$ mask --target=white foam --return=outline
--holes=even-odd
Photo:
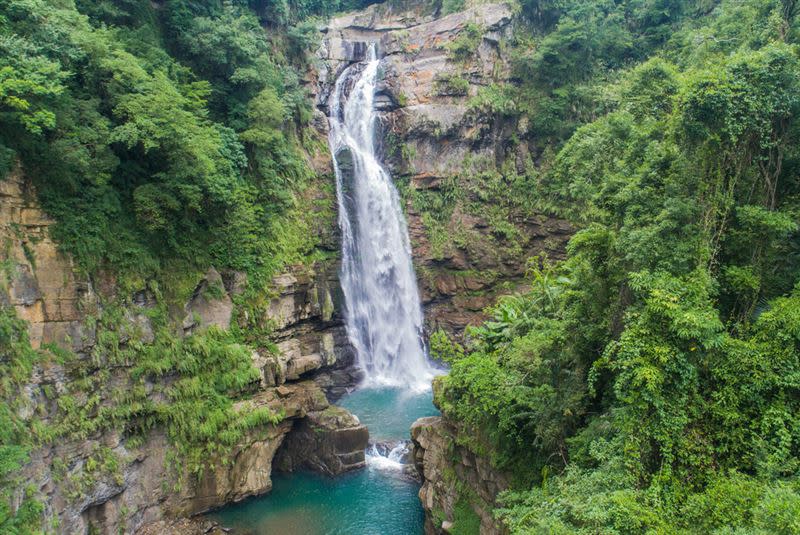
[[[390,450],[386,456],[382,455],[378,448],[374,445],[367,449],[366,454],[366,458],[368,466],[381,470],[392,471],[402,471],[406,464],[401,462],[404,456],[408,454],[410,450],[410,445],[406,442],[400,442],[391,450]]]

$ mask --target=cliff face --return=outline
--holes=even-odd
[[[426,513],[425,524],[425,534],[432,535],[447,533],[454,525],[469,522],[467,517],[476,515],[481,535],[506,534],[504,527],[494,519],[492,513],[498,493],[509,487],[509,477],[498,470],[484,457],[475,453],[465,446],[457,443],[458,430],[456,425],[441,417],[429,417],[416,420],[411,429],[415,465],[423,481],[419,496]]]
[[[572,230],[565,221],[545,217],[523,206],[512,191],[532,164],[528,145],[513,140],[527,126],[480,107],[477,99],[495,83],[509,79],[509,66],[502,42],[510,37],[514,13],[509,3],[485,4],[443,17],[426,10],[426,2],[408,1],[374,5],[362,11],[333,19],[324,30],[316,85],[317,107],[325,114],[333,81],[348,63],[363,59],[369,43],[376,43],[384,59],[384,77],[375,102],[381,110],[383,153],[405,202],[413,253],[429,328],[440,327],[459,337],[465,326],[484,320],[483,309],[494,303],[498,295],[523,287],[527,258],[544,254],[558,259]]]
[[[279,275],[273,282],[274,291],[257,323],[270,325],[277,348],[252,351],[251,359],[260,379],[228,395],[236,399],[234,410],[243,414],[266,408],[279,417],[277,422],[255,426],[199,475],[189,474],[163,428],[153,427],[142,440],[115,426],[66,433],[53,440],[44,439],[33,448],[20,479],[18,499],[29,489],[44,505],[48,529],[61,533],[131,533],[144,528],[156,533],[167,519],[190,515],[271,490],[273,460],[285,442],[281,457],[293,460],[284,469],[306,466],[331,474],[362,467],[369,432],[347,411],[331,406],[325,394],[335,398],[358,379],[352,368],[353,356],[342,323],[335,263],[319,263]],[[59,426],[63,415],[59,407],[66,399],[87,407],[86,422],[98,417],[128,387],[134,362],[95,365],[103,338],[110,334],[97,319],[113,303],[123,302],[122,320],[115,333],[121,347],[152,344],[155,334],[151,315],[159,300],[146,287],[125,296],[114,280],[91,280],[79,275],[68,258],[59,253],[49,233],[52,222],[38,207],[34,190],[18,170],[0,184],[0,236],[4,249],[4,282],[0,296],[3,306],[13,306],[18,316],[28,321],[31,346],[70,351],[73,357],[36,361],[32,375],[14,404],[20,419],[36,416],[43,426]],[[242,273],[219,273],[211,267],[197,282],[184,306],[171,306],[176,339],[211,328],[230,329],[232,322],[243,320],[235,305],[247,282]],[[177,379],[166,375],[156,383],[146,383],[147,400],[163,400],[163,386]],[[310,433],[316,440],[311,442],[301,440]],[[94,391],[86,392],[83,384],[94,385]]]
[[[559,258],[571,230],[564,221],[544,217],[515,201],[513,191],[528,168],[528,147],[512,140],[524,126],[473,104],[483,91],[510,76],[502,42],[510,35],[514,12],[507,3],[486,4],[444,17],[426,10],[423,1],[377,5],[332,20],[324,30],[317,71],[310,76],[318,109],[315,126],[325,134],[328,96],[338,73],[350,62],[364,59],[366,43],[375,42],[385,58],[383,80],[376,102],[381,111],[382,149],[405,203],[413,252],[429,329],[440,327],[459,337],[466,325],[478,323],[498,295],[523,287],[527,258],[541,254]],[[176,339],[212,328],[226,330],[238,323],[267,325],[274,348],[260,347],[250,355],[259,379],[230,394],[241,411],[267,408],[281,416],[277,423],[257,426],[199,476],[186,473],[164,428],[153,428],[143,440],[132,441],[124,431],[90,430],[33,448],[17,494],[19,499],[29,487],[44,503],[49,524],[62,533],[159,531],[165,522],[269,491],[273,466],[288,471],[304,466],[331,474],[363,466],[367,432],[350,414],[329,404],[360,379],[341,319],[342,298],[337,279],[338,265],[329,261],[294,268],[274,278],[267,305],[254,312],[239,306],[247,281],[241,272],[217,272],[212,266],[190,283],[194,289],[183,302],[169,304]],[[74,385],[88,383],[99,389],[91,399],[94,413],[113,403],[112,392],[126,389],[134,362],[121,362],[105,368],[94,363],[107,329],[99,321],[111,303],[122,303],[122,320],[116,332],[121,346],[152,344],[157,334],[151,316],[161,299],[143,283],[140,288],[122,288],[112,275],[82,276],[67,257],[60,254],[48,231],[53,223],[37,205],[34,191],[18,170],[0,184],[0,235],[5,269],[0,304],[13,307],[20,318],[28,321],[32,347],[63,348],[76,356],[74,360],[47,359],[36,364],[15,408],[22,419],[35,414],[46,424],[57,424],[59,399],[68,396],[79,406],[91,398]],[[425,477],[421,497],[428,513],[428,532],[435,532],[453,517],[460,499],[447,478],[454,427],[439,419],[417,427],[418,463]],[[503,477],[492,475],[484,461],[465,450],[456,450],[461,460],[454,465],[457,478],[475,489],[486,505],[504,485]],[[320,231],[329,250],[339,249],[333,225]],[[329,173],[330,158],[319,152],[311,163],[320,173]],[[145,384],[149,401],[165,397],[158,383]],[[488,505],[477,510],[485,529],[493,529]]]
[[[89,281],[76,273],[69,258],[60,254],[48,231],[53,222],[38,206],[35,193],[29,183],[23,179],[21,171],[17,170],[0,182],[0,230],[3,242],[3,258],[8,263],[6,292],[0,293],[0,305],[13,305],[19,317],[29,322],[29,333],[32,347],[39,348],[43,344],[56,343],[78,351],[84,350],[94,337],[92,330],[84,327],[81,322],[82,318],[94,308],[96,297]]]

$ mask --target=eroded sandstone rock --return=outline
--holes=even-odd
[[[29,334],[32,347],[37,348],[46,343],[55,343],[79,352],[88,350],[94,343],[94,331],[81,323],[85,315],[96,312],[98,305],[90,280],[78,274],[71,260],[59,252],[56,243],[50,238],[50,228],[54,222],[39,207],[33,185],[24,178],[20,169],[16,168],[4,179],[0,181],[0,236],[3,240],[3,258],[10,266],[11,276],[8,287],[0,290],[0,302],[14,306],[17,316],[29,322]]]

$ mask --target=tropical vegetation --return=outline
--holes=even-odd
[[[463,423],[460,441],[493,457],[496,465],[516,475],[496,514],[515,533],[800,533],[800,288],[800,182],[797,175],[800,98],[797,4],[791,1],[725,0],[718,2],[523,2],[528,21],[514,49],[517,81],[496,91],[497,101],[515,103],[495,112],[529,117],[546,163],[538,168],[533,198],[541,209],[567,217],[580,229],[569,242],[565,261],[537,258],[530,264],[530,293],[505,298],[493,309],[493,319],[470,331],[466,348],[449,341],[440,333],[432,339],[434,349],[453,364],[450,375],[442,379],[436,396],[445,414]]]

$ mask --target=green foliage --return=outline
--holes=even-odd
[[[174,337],[174,326],[167,318],[167,301],[147,312],[156,329],[155,342],[144,345],[139,339],[140,333],[121,307],[108,303],[101,317],[86,319],[97,336],[91,355],[79,358],[69,352],[54,349],[52,354],[31,350],[26,323],[16,318],[11,307],[0,308],[0,347],[5,348],[0,364],[0,428],[0,483],[0,525],[6,533],[39,533],[43,508],[34,489],[22,491],[19,471],[27,461],[29,450],[62,440],[84,440],[110,429],[118,432],[130,450],[139,447],[153,427],[164,429],[173,446],[174,480],[179,484],[186,475],[198,475],[215,463],[226,462],[228,453],[250,433],[259,433],[282,420],[283,416],[248,399],[261,376],[252,364],[252,349],[239,342],[236,334],[213,329],[181,339]],[[60,458],[54,459],[53,474],[64,487],[66,496],[74,502],[83,498],[101,481],[121,485],[123,463],[129,461],[120,458],[108,448],[97,446],[78,469],[68,468]],[[33,366],[53,358],[67,370],[70,379],[57,394],[45,386],[41,393],[52,401],[53,413],[46,424],[38,411],[31,411],[31,398],[20,394],[20,386],[29,382]],[[224,289],[213,286],[207,290],[207,297],[212,298]],[[126,370],[121,381],[112,379],[113,370]]]
[[[517,105],[512,95],[507,92],[504,88],[495,84],[492,84],[479,90],[476,96],[472,98],[468,101],[468,106],[471,111],[475,111],[486,116],[514,116],[518,110]]]
[[[505,496],[501,517],[513,533],[794,533],[800,472],[800,406],[795,379],[800,372],[800,257],[797,253],[798,225],[797,147],[800,83],[792,18],[775,2],[722,2],[711,15],[681,29],[669,40],[661,31],[682,19],[683,6],[656,16],[644,2],[622,13],[610,4],[526,3],[526,10],[543,34],[518,60],[520,85],[496,91],[518,105],[510,114],[537,114],[545,94],[551,103],[589,82],[604,100],[597,116],[571,134],[563,119],[584,118],[559,111],[558,129],[539,129],[534,122],[530,132],[567,140],[537,179],[533,202],[570,218],[583,228],[571,239],[565,262],[532,270],[531,292],[499,301],[485,325],[469,330],[469,343],[463,354],[436,337],[432,346],[454,363],[436,396],[444,413],[467,426],[461,442],[487,451],[496,464],[514,473],[517,488]],[[649,50],[630,47],[643,41],[666,52],[616,74],[611,82],[599,79],[600,72],[636,61]],[[720,46],[682,48],[690,39],[718,41]],[[600,70],[590,59],[595,50],[605,50]],[[566,81],[567,92],[546,85]],[[487,114],[499,113],[499,106],[483,106]],[[526,92],[535,102],[512,97]]]
[[[480,532],[480,518],[477,513],[473,510],[469,502],[465,498],[461,498],[454,506],[453,515],[453,526],[449,532],[453,535],[478,535]]]
[[[40,354],[31,349],[28,339],[26,322],[18,319],[10,307],[0,307],[0,346],[3,350],[0,359],[0,532],[14,534],[33,534],[39,531],[43,506],[36,498],[32,489],[21,489],[19,471],[28,460],[29,449],[33,446],[30,431],[26,422],[21,419],[17,412],[20,407],[17,395],[21,386],[29,380],[34,363],[41,358]]]
[[[702,9],[684,1],[582,2],[570,0],[547,1],[526,0],[521,3],[523,17],[528,24],[519,24],[508,46],[514,83],[500,85],[494,90],[505,93],[503,100],[515,103],[514,108],[503,112],[512,116],[524,116],[528,122],[526,138],[540,150],[548,146],[559,146],[581,125],[594,120],[607,104],[609,80],[613,80],[619,70],[645,58],[655,50],[664,45],[689,17]]]
[[[464,8],[465,4],[465,0],[442,0],[441,11],[443,15],[451,14],[460,11]]]
[[[174,376],[174,380],[165,392],[167,399],[163,402],[146,406],[146,413],[138,416],[130,424],[143,432],[154,423],[163,423],[185,462],[186,471],[199,473],[215,459],[219,459],[242,439],[245,433],[252,429],[279,422],[283,417],[265,407],[257,408],[246,405],[238,409],[234,406],[230,393],[244,391],[260,378],[259,372],[252,365],[250,348],[235,342],[229,334],[211,330],[205,334],[193,336],[179,343],[164,335],[161,342],[145,347],[133,372],[134,379],[140,378]]]
[[[55,115],[48,107],[48,102],[58,96],[64,89],[62,82],[67,78],[57,62],[52,61],[41,55],[24,40],[12,35],[0,38],[0,103],[0,117],[9,122],[14,121],[22,125],[26,131],[35,135],[55,126]]]
[[[435,81],[436,93],[442,96],[467,96],[469,89],[469,81],[465,78],[456,74],[439,75]]]
[[[452,363],[457,361],[464,357],[464,348],[456,342],[452,341],[444,330],[439,329],[430,334],[429,338],[430,354],[436,359],[448,363]]]
[[[238,341],[235,334],[213,328],[183,339],[176,339],[169,324],[165,322],[166,304],[150,314],[157,325],[156,340],[150,345],[126,338],[135,334],[119,308],[106,310],[97,325],[98,340],[92,354],[93,362],[75,362],[72,366],[88,368],[103,363],[130,366],[130,384],[121,385],[110,393],[111,403],[106,403],[99,388],[110,380],[106,371],[92,373],[89,369],[75,370],[76,375],[82,379],[71,382],[68,390],[58,396],[59,414],[55,424],[38,432],[39,441],[49,442],[62,437],[85,438],[105,429],[119,429],[130,437],[144,437],[155,425],[164,428],[176,449],[181,468],[176,475],[198,474],[220,460],[252,430],[279,422],[283,417],[266,407],[255,406],[247,402],[238,405],[234,402],[259,382],[260,374],[252,365],[252,349]],[[76,498],[96,477],[85,468],[73,487]],[[100,475],[115,472],[113,462],[97,462]],[[158,396],[148,391],[154,387]]]
[[[475,54],[482,40],[484,31],[482,27],[474,23],[470,22],[461,28],[456,38],[446,45],[449,56],[452,60],[463,63],[469,61]]]
[[[284,20],[270,20],[270,13],[292,18],[294,12],[285,4],[251,6],[236,2],[202,4],[179,1],[162,6],[118,1],[47,4],[38,0],[13,0],[0,7],[0,123],[0,167],[7,171],[19,157],[25,173],[35,182],[44,208],[58,220],[53,232],[60,246],[89,274],[105,268],[137,277],[156,276],[168,259],[179,258],[196,266],[232,267],[250,271],[256,280],[268,280],[270,272],[307,251],[313,235],[288,250],[270,245],[283,239],[280,231],[302,213],[298,199],[311,176],[301,152],[304,127],[312,115],[310,105],[287,56],[303,67],[310,40],[311,25],[286,27]],[[262,23],[277,22],[281,29],[267,34]],[[315,11],[323,7],[299,2],[297,8]]]
[[[68,476],[65,485],[65,493],[68,499],[75,501],[84,496],[86,492],[90,491],[99,479],[107,479],[117,485],[122,485],[124,482],[121,470],[120,461],[117,456],[110,448],[102,446],[96,446],[89,454],[81,471]]]

